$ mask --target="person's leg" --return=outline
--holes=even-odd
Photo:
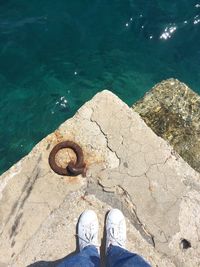
[[[151,267],[143,258],[136,254],[130,252],[125,249],[126,239],[126,224],[125,219],[121,211],[117,209],[112,209],[108,214],[106,220],[106,266],[109,267]]]
[[[91,210],[85,210],[81,215],[78,224],[78,232],[77,237],[78,235],[79,246],[80,252],[75,255],[65,259],[59,264],[58,263],[57,267],[98,267],[100,266],[100,257],[99,252],[97,248],[98,244],[98,220],[97,216],[95,212]]]
[[[151,267],[142,257],[134,253],[132,253],[124,249],[119,246],[114,246],[110,245],[107,252],[107,262],[106,266],[109,267],[147,267]]]
[[[63,260],[57,267],[87,267],[99,267],[100,265],[100,257],[97,249],[95,246],[91,245],[92,246],[87,246],[84,248],[78,253],[77,254]]]

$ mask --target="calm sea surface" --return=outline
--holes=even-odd
[[[43,0],[38,1],[30,0],[0,0],[0,126],[0,138],[1,142],[0,151],[0,173],[4,171],[23,156],[28,153],[37,142],[51,132],[62,122],[73,115],[81,105],[99,91],[106,88],[114,92],[129,105],[143,96],[155,83],[170,77],[175,77],[186,83],[195,91],[200,93],[200,0],[177,0],[62,0],[55,1]]]

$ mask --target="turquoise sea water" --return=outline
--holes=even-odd
[[[0,172],[4,171],[23,156],[28,153],[37,142],[51,132],[62,122],[73,115],[81,105],[99,91],[106,88],[112,91],[130,105],[144,95],[155,83],[170,77],[175,77],[186,83],[196,92],[200,92],[200,1],[177,0],[62,0],[55,1],[43,0],[38,1],[14,0],[0,1],[0,91],[1,95],[0,106],[0,138],[1,142],[0,151],[1,158],[0,165]]]

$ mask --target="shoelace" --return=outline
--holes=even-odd
[[[114,228],[110,227],[112,228],[108,228],[110,229],[108,230],[111,238],[121,247],[123,247],[123,245],[119,240],[121,239],[119,235],[117,236],[115,236],[115,233]],[[122,239],[121,241],[123,242]]]
[[[92,242],[94,237],[94,233],[92,236],[91,234],[87,235],[87,232],[85,235],[86,239],[85,239],[81,237],[77,234],[74,236],[76,236],[81,240],[88,244],[89,245],[94,245],[96,247],[100,247],[100,245],[96,244],[95,244]]]

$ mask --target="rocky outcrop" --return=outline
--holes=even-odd
[[[200,172],[200,96],[193,92],[189,87],[175,79],[168,79],[158,84],[154,87],[140,100],[133,106],[134,111],[138,112],[145,122],[158,136],[160,136],[166,140],[172,145],[176,152],[182,156],[184,160],[188,162],[194,169]]]
[[[144,122],[140,116],[113,94],[108,91],[102,91],[80,109],[73,118],[65,122],[53,133],[40,142],[27,156],[0,177],[0,251],[2,264],[13,266],[46,266],[47,262],[55,267],[55,262],[75,250],[75,226],[79,215],[86,208],[94,209],[98,214],[101,224],[101,231],[103,234],[103,222],[106,211],[113,207],[122,209],[126,217],[128,228],[128,248],[142,255],[154,266],[178,266],[185,267],[198,266],[200,257],[200,175],[185,162],[172,148],[169,144],[155,134]],[[65,177],[58,175],[51,170],[48,163],[48,156],[54,145],[63,140],[70,140],[76,142],[82,147],[87,168],[86,177]],[[58,153],[57,161],[62,167],[74,156],[72,151],[66,149]]]

